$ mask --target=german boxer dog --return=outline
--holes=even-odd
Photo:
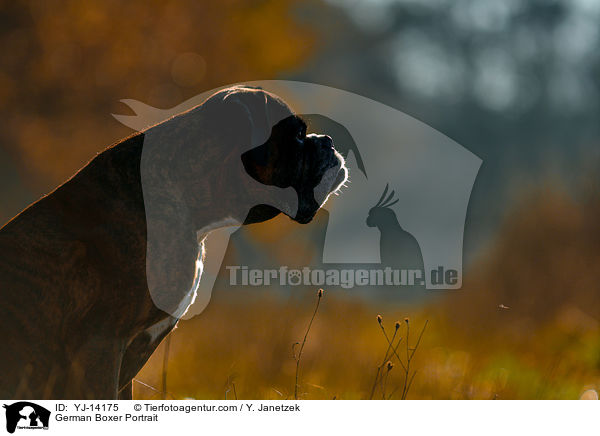
[[[0,231],[0,279],[2,354],[0,361],[0,397],[26,399],[131,399],[131,381],[190,305],[202,270],[203,240],[211,230],[234,223],[245,224],[265,221],[282,212],[299,223],[308,223],[329,195],[341,186],[348,175],[342,157],[334,150],[331,137],[306,133],[306,125],[280,98],[263,90],[241,86],[219,91],[199,106],[123,140],[99,154],[69,180],[13,218]]]

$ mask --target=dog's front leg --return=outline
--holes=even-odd
[[[122,388],[121,389],[118,394],[118,399],[121,400],[132,400],[132,396],[133,390],[132,385],[132,381],[131,381]]]
[[[117,338],[108,338],[96,336],[87,339],[72,355],[63,399],[118,399],[119,373],[125,349],[125,342]]]
[[[119,384],[120,388],[119,393],[119,399],[132,399],[132,380],[139,372],[162,341],[172,330],[177,323],[178,319],[171,317],[167,317],[164,319],[138,334],[130,343],[127,347],[122,359]]]

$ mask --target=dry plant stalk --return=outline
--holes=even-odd
[[[324,293],[324,289],[319,289],[317,293],[317,302],[312,316],[309,323],[302,342],[297,356],[294,356],[296,361],[295,383],[294,388],[294,399],[298,400],[299,374],[300,363],[303,350],[307,340],[308,335],[319,308],[320,303]],[[294,347],[299,343],[296,343],[292,346]]]
[[[411,373],[411,363],[418,348],[428,323],[427,319],[419,335],[414,347],[410,347],[409,343],[410,331],[410,322],[408,318],[404,319],[406,327],[406,335],[405,348],[406,356],[405,363],[398,353],[398,349],[403,338],[399,336],[395,344],[398,331],[401,325],[398,320],[395,324],[395,330],[391,340],[385,329],[381,315],[377,315],[377,321],[388,344],[388,346],[382,362],[377,368],[375,379],[370,394],[369,399],[373,399],[377,386],[381,385],[382,399],[390,399],[398,389],[397,387],[389,396],[386,396],[387,380],[390,372],[394,366],[392,360],[395,356],[404,373],[404,381],[402,386],[401,397],[402,400],[406,399],[411,386],[417,372],[416,370]],[[386,366],[386,372],[382,375],[382,369]]]
[[[377,315],[377,321],[381,328],[385,336],[388,343],[388,347],[384,356],[381,364],[377,368],[375,379],[373,383],[369,399],[373,399],[378,383],[380,380],[381,370],[388,360],[390,351],[391,350],[399,328],[399,323],[397,322],[395,328],[394,334],[391,341],[389,339],[385,330],[383,323],[383,319],[381,315]],[[402,338],[398,338],[398,342],[399,344]]]
[[[238,400],[236,388],[234,380],[234,375],[230,375],[227,379],[226,385],[225,396],[225,400],[228,400],[228,396],[229,392],[233,392],[234,400]]]

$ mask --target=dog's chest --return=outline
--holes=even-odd
[[[177,319],[168,317],[159,322],[154,324],[145,330],[146,335],[150,337],[150,343],[153,343],[159,340],[171,331],[177,322]]]
[[[184,315],[196,299],[201,277],[203,272],[203,266],[204,246],[202,242],[199,248],[199,253],[195,263],[195,272],[194,277],[191,288],[187,291],[179,303],[173,315],[174,316],[179,319]]]
[[[185,294],[179,303],[172,317],[168,317],[148,327],[144,332],[149,338],[151,344],[161,340],[174,328],[180,318],[185,314],[189,307],[193,304],[197,294],[200,280],[203,270],[203,265],[204,247],[201,242],[199,249],[199,253],[195,265],[195,273],[193,283],[190,289]]]

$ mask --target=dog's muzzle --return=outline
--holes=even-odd
[[[299,207],[298,212],[294,220],[300,223],[309,223],[318,210],[325,202],[330,194],[338,189],[345,182],[347,175],[347,171],[345,166],[343,157],[335,150],[331,137],[324,135],[316,135],[312,134],[307,136],[306,141],[307,150],[306,150],[308,162],[305,166],[303,181],[304,188],[299,190]]]

